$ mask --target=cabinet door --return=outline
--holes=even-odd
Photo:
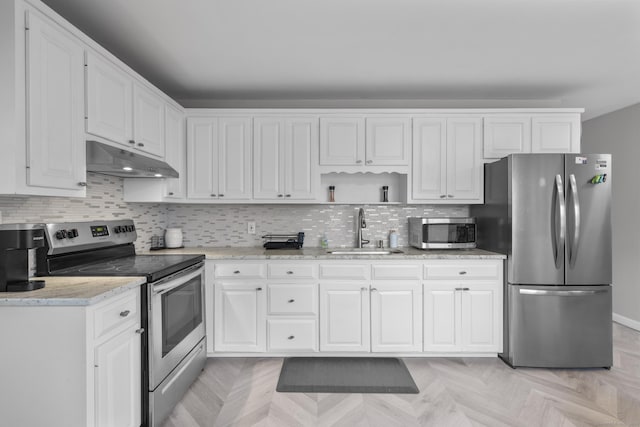
[[[74,190],[81,196],[85,195],[86,168],[84,130],[84,88],[83,84],[84,62],[84,51],[82,46],[62,29],[49,23],[34,13],[29,12],[27,16],[27,87],[28,131],[27,152],[29,168],[27,178],[27,185]]]
[[[429,352],[458,352],[461,348],[459,344],[461,339],[460,323],[459,319],[459,291],[456,290],[454,285],[446,284],[439,285],[429,284],[424,286],[424,351]]]
[[[165,158],[164,121],[164,101],[150,90],[138,84],[134,85],[134,134],[135,148],[146,153],[162,158]]]
[[[567,152],[580,153],[580,144],[581,124],[579,115],[575,114],[567,115],[557,114],[559,115],[539,116],[532,117],[532,152],[537,153],[563,153]]]
[[[422,285],[418,283],[389,283],[381,284],[375,283],[371,290],[371,334],[372,338],[371,347],[373,352],[422,352]]]
[[[202,199],[210,199],[217,198],[218,178],[217,120],[206,118],[189,118],[188,122],[187,145],[187,198]]]
[[[318,161],[318,120],[314,118],[293,118],[285,120],[285,135],[283,155],[283,187],[286,199],[309,200],[315,199],[317,183],[319,176],[317,169]]]
[[[464,203],[482,203],[483,179],[482,144],[482,118],[463,118],[459,119],[447,119],[447,200]]]
[[[251,136],[252,132],[251,125],[251,118],[218,118],[219,135],[218,142],[219,150],[218,199],[251,199]]]
[[[127,426],[136,427],[141,424],[141,337],[132,327],[95,348],[95,408],[96,426]]]
[[[254,170],[253,193],[254,199],[266,199],[271,200],[284,199],[283,176],[284,164],[283,166],[284,125],[283,120],[278,118],[254,118]]]
[[[460,292],[461,300],[461,329],[462,333],[461,342],[462,350],[468,352],[502,352],[502,312],[501,305],[502,297],[501,286],[497,284],[475,284],[466,286],[464,291]]]
[[[264,352],[266,348],[266,295],[263,282],[246,282],[242,283],[226,282],[215,282],[215,350],[233,352]]]
[[[369,288],[367,284],[349,283],[326,283],[320,285],[320,350],[325,352],[332,351],[362,351],[366,352],[370,351],[370,317]]]
[[[395,118],[366,118],[366,165],[408,165],[409,163],[411,137],[410,132],[410,118],[399,117]]]
[[[186,193],[186,148],[184,126],[184,114],[179,110],[167,104],[165,107],[165,161],[174,168],[179,174],[179,178],[166,178],[166,188],[165,197],[173,199],[180,199],[185,197]]]
[[[86,76],[87,86],[87,132],[94,135],[128,146],[133,139],[132,124],[132,106],[133,100],[132,89],[133,85],[130,77],[121,70],[92,52],[88,52]]]
[[[365,122],[363,118],[355,117],[334,117],[330,118],[320,118],[320,165],[362,165],[365,157]]]
[[[440,200],[446,198],[446,163],[447,157],[446,143],[446,118],[418,118],[413,120],[413,149],[412,194],[414,200]]]
[[[527,116],[525,117],[488,117],[484,118],[484,129],[483,154],[484,158],[501,158],[513,153],[526,153],[531,152],[531,118]]]

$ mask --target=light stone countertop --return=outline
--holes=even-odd
[[[398,248],[404,252],[400,254],[382,255],[378,254],[372,255],[351,254],[343,255],[337,255],[326,253],[330,250],[342,250],[346,251],[353,250],[352,248],[331,248],[327,249],[317,248],[287,249],[275,249],[267,250],[262,247],[189,247],[178,249],[167,249],[150,252],[156,254],[204,254],[207,260],[339,260],[370,259],[391,260],[417,260],[440,259],[506,259],[506,255],[479,249],[422,250],[409,247]],[[373,248],[365,248],[365,250],[373,250]]]
[[[146,283],[146,277],[52,277],[48,276],[31,278],[35,280],[45,280],[45,287],[34,291],[0,293],[0,306],[85,306],[92,305]]]

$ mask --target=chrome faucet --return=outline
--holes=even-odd
[[[363,229],[366,228],[366,223],[365,216],[363,208],[359,208],[358,214],[357,235],[356,237],[357,241],[357,247],[360,248],[371,242],[369,240],[363,239]]]

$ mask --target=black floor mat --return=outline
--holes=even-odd
[[[417,394],[419,390],[402,360],[395,358],[374,358],[368,357],[356,358],[334,357],[294,357],[285,358],[276,390],[280,392],[342,393],[410,393]]]

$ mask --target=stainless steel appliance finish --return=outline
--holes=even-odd
[[[97,141],[87,141],[87,171],[127,178],[154,178],[170,177],[177,178],[179,175],[177,171],[165,162],[142,155],[142,154],[111,146]]]
[[[551,367],[610,367],[612,363],[611,254],[611,156],[607,154],[515,154],[485,166],[485,205],[471,206],[471,213],[476,217],[479,230],[478,247],[507,254],[506,268],[504,353],[500,356],[512,366]]]
[[[46,245],[36,253],[38,275],[75,276],[144,276],[148,280],[142,289],[142,344],[143,352],[141,361],[143,374],[141,396],[143,411],[143,425],[155,426],[160,425],[202,370],[206,361],[204,315],[204,255],[136,255],[133,243],[137,237],[133,220],[107,220],[85,222],[46,224]]]
[[[409,244],[414,247],[420,249],[468,249],[476,247],[476,223],[475,218],[429,218],[413,217],[408,219],[409,225]]]

